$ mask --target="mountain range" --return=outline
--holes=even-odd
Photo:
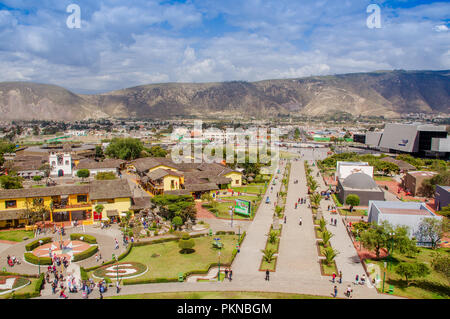
[[[0,110],[3,120],[64,120],[69,121],[96,118],[114,117],[119,118],[151,118],[168,119],[175,116],[220,117],[243,117],[270,118],[278,114],[299,116],[303,115],[318,116],[338,112],[346,112],[353,115],[394,117],[407,113],[450,113],[450,70],[434,71],[407,71],[398,70],[364,73],[356,73],[328,76],[317,76],[294,79],[267,80],[255,82],[236,81],[212,83],[170,83],[145,85],[99,94],[77,94],[59,86],[26,82],[0,82]]]

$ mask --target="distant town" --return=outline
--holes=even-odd
[[[244,298],[251,296],[253,290],[301,295],[326,295],[335,284],[339,283],[341,298],[447,298],[447,286],[431,291],[429,285],[439,286],[449,278],[445,266],[449,257],[448,219],[450,211],[450,143],[448,118],[431,118],[417,114],[404,119],[388,120],[370,118],[348,119],[344,117],[332,119],[319,118],[259,120],[171,120],[106,119],[71,122],[43,121],[15,121],[1,125],[0,162],[0,265],[5,273],[22,274],[0,283],[0,297],[75,298],[131,297],[137,284],[151,296],[155,282],[177,281],[201,291],[201,282],[221,283],[243,293]],[[311,282],[308,289],[303,285],[286,289],[282,284],[293,279],[297,282]],[[270,289],[259,287],[265,281],[271,281]],[[195,147],[202,153],[195,158]],[[264,162],[262,148],[268,156]],[[239,150],[243,160],[238,161]]]

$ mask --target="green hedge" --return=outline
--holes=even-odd
[[[337,207],[341,207],[343,206],[341,202],[339,200],[335,194],[332,194],[332,198],[333,198],[335,202]]]
[[[78,261],[83,260],[92,256],[98,251],[98,246],[91,246],[91,247],[84,251],[73,256],[73,260],[74,262]]]
[[[0,272],[0,276],[18,276],[28,278],[39,278],[39,275],[22,274],[17,273],[5,272]]]
[[[46,237],[44,238],[38,239],[30,243],[25,246],[26,251],[31,251],[40,246],[40,245],[39,241],[43,241],[43,245],[44,244],[51,242],[52,242],[52,238],[50,237]]]
[[[81,240],[81,237],[83,237],[83,242],[86,242],[90,244],[97,244],[97,241],[95,237],[90,235],[74,233],[70,235],[70,239],[73,240]]]
[[[233,231],[218,231],[214,234],[217,235],[234,235],[237,234]]]
[[[136,279],[138,280],[129,279],[123,280],[123,285],[133,285],[142,284],[157,283],[161,283],[178,282],[178,278],[156,278],[152,279]]]
[[[52,259],[48,257],[41,257],[39,258],[33,254],[29,252],[25,252],[27,253],[24,253],[24,257],[27,262],[37,265],[52,265]]]
[[[81,280],[89,280],[89,277],[85,269],[86,268],[80,267],[80,272]]]
[[[35,283],[33,292],[22,293],[18,293],[12,292],[10,296],[11,299],[28,299],[38,297],[40,296],[40,292],[44,283],[45,277],[44,278],[44,273],[40,273],[42,274],[37,278],[39,278]],[[21,275],[24,277],[30,275]]]

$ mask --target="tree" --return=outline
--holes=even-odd
[[[360,203],[360,199],[358,195],[354,194],[349,194],[346,198],[346,204],[349,205],[350,205],[350,211],[352,212],[354,206],[358,206]]]
[[[414,239],[410,239],[409,236],[408,231],[408,227],[406,226],[398,226],[393,230],[388,232],[396,234],[393,236],[394,246],[400,253],[411,257],[417,254],[418,250],[416,246],[416,240]]]
[[[313,193],[317,190],[318,186],[318,184],[316,180],[312,179],[310,183],[309,184],[309,188],[312,193]]]
[[[103,158],[105,157],[104,154],[102,147],[103,146],[97,145],[95,148],[95,157],[98,158]]]
[[[324,247],[327,247],[331,238],[334,236],[332,233],[327,230],[326,229],[323,233],[322,231],[322,238]]]
[[[334,260],[337,255],[339,254],[339,252],[331,247],[329,247],[325,249],[324,254],[325,258],[324,262],[326,265],[330,265]]]
[[[435,252],[431,264],[433,269],[438,272],[444,275],[449,283],[450,281],[450,258],[448,254],[444,254],[440,252]]]
[[[33,181],[38,182],[42,180],[42,176],[40,175],[36,175],[34,176],[33,177]]]
[[[319,221],[319,230],[323,233],[326,229],[326,220],[323,218],[322,217]]]
[[[294,134],[294,139],[297,140],[300,138],[300,132],[299,128],[296,128]]]
[[[423,196],[430,198],[434,197],[436,186],[437,185],[441,185],[450,186],[450,170],[445,170],[429,179],[424,180],[418,190],[418,193],[422,195]]]
[[[322,197],[321,195],[317,193],[313,193],[310,197],[310,199],[311,203],[314,208],[318,208],[320,205],[321,199],[322,201]]]
[[[388,243],[388,234],[385,229],[384,225],[374,225],[365,231],[361,235],[361,243],[369,249],[375,249],[376,255],[378,259],[380,255],[380,250],[387,247]]]
[[[395,271],[398,275],[406,277],[405,278],[405,282],[406,280],[407,285],[409,285],[409,280],[416,277],[424,277],[430,274],[430,270],[425,264],[416,262],[413,263],[403,262],[396,267]]]
[[[123,160],[132,160],[138,158],[144,149],[142,142],[138,139],[128,138],[114,138],[110,143],[105,152],[105,154],[111,157],[115,158],[119,158]]]
[[[444,216],[448,218],[450,217],[450,205],[445,206],[447,207],[443,207],[439,213]]]
[[[415,235],[418,240],[422,242],[430,242],[433,249],[435,249],[439,240],[443,237],[445,231],[448,227],[448,223],[438,219],[434,218],[424,218],[419,224]]]
[[[182,210],[178,212],[178,216],[179,216],[182,218],[183,224],[189,220],[189,219],[195,222],[196,218],[197,212],[195,205],[192,205],[192,204],[188,206],[183,208]]]
[[[116,175],[112,172],[99,172],[95,175],[95,179],[98,180],[114,180],[116,179]]]
[[[26,199],[25,203],[26,209],[25,207],[24,217],[28,222],[31,225],[33,225],[37,223],[37,222],[44,221],[49,217],[49,210],[45,204],[43,199],[41,198],[34,198],[32,199]]]
[[[193,238],[192,239],[188,233],[183,233],[183,234],[178,243],[179,248],[181,249],[180,252],[180,253],[184,254],[186,253],[190,253],[194,252],[193,246],[194,248],[195,246],[195,242]]]
[[[179,216],[175,216],[172,220],[172,224],[174,225],[176,229],[180,228],[183,224],[183,221],[181,217]]]
[[[99,204],[95,206],[95,211],[99,214],[101,214],[103,212],[104,208],[105,207],[101,204]]]
[[[275,255],[275,250],[271,249],[265,249],[260,251],[263,253],[263,260],[266,262],[270,264],[275,258],[274,253]]]
[[[5,189],[19,189],[23,188],[22,183],[22,179],[21,177],[6,175],[2,176],[0,176],[0,185]]]
[[[277,232],[273,231],[272,231],[267,234],[269,243],[274,244],[276,243],[278,237]]]
[[[45,164],[43,164],[39,169],[39,171],[43,172],[44,176],[44,177],[48,178],[49,177],[51,172],[51,168],[49,164],[47,163]]]
[[[165,156],[169,153],[161,147],[159,146],[152,146],[151,148],[147,148],[145,149],[151,158],[152,157],[167,157]]]
[[[89,169],[79,169],[76,174],[77,176],[78,177],[82,179],[83,182],[84,180],[84,179],[89,177],[90,176],[90,172]]]

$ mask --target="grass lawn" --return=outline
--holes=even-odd
[[[388,176],[375,175],[374,178],[375,181],[393,181],[393,178]]]
[[[139,262],[148,266],[150,271],[135,279],[130,279],[130,281],[147,279],[168,278],[178,278],[178,274],[196,270],[206,270],[210,264],[218,262],[218,254],[219,250],[212,248],[213,238],[208,236],[204,237],[194,238],[195,244],[195,252],[191,254],[179,254],[178,242],[174,241],[137,247],[132,248],[131,253],[120,262]],[[221,235],[213,237],[219,237],[224,245],[220,255],[221,264],[225,264],[230,263],[232,252],[236,245],[238,236],[234,235]],[[158,254],[160,257],[150,257],[154,254]]]
[[[335,262],[329,265],[326,265],[324,262],[324,260],[321,260],[321,268],[324,275],[332,275],[334,273],[338,274],[337,268]]]
[[[351,213],[349,209],[347,209],[339,208],[338,210],[342,216],[366,216],[366,210],[360,209],[353,209],[353,210]]]
[[[29,293],[33,293],[35,288],[36,282],[39,280],[36,278],[23,278],[23,279],[31,281],[31,283],[23,288],[15,291],[15,294]],[[7,294],[0,295],[0,299],[8,299],[11,297],[11,293]],[[25,283],[25,281],[22,281],[22,283]]]
[[[34,236],[34,232],[32,231],[18,230],[10,230],[8,231],[0,231],[0,240],[5,240],[17,242],[21,242],[23,239],[23,237],[33,238]]]
[[[332,299],[331,297],[288,293],[260,292],[248,292],[218,291],[216,292],[212,291],[210,292],[185,292],[163,293],[156,293],[140,294],[116,296],[109,297],[105,299]]]
[[[266,261],[262,260],[260,267],[260,270],[263,271],[269,270],[270,271],[275,271],[276,267],[276,263],[277,259],[276,256],[272,261],[271,263],[267,263]]]
[[[415,258],[411,258],[398,254],[394,253],[392,267],[391,269],[387,269],[386,278],[385,292],[389,289],[389,285],[394,285],[394,295],[419,299],[450,299],[450,281],[443,275],[433,270],[431,266],[434,251],[439,251],[443,253],[450,254],[450,248],[442,248],[435,250],[427,248],[420,248],[420,253]],[[431,274],[423,278],[419,278],[411,280],[409,286],[406,283],[403,278],[395,273],[395,267],[401,262],[416,262],[414,261],[425,263],[431,271]],[[369,262],[378,264],[383,272],[384,267],[383,263],[383,259],[379,261],[367,260]]]
[[[231,219],[230,217],[229,210],[229,206],[235,207],[233,202],[224,202],[222,203],[218,203],[217,207],[216,207],[218,210],[218,214],[217,216],[221,218]],[[242,215],[237,214],[233,214],[233,219],[246,219],[248,220],[249,218]]]
[[[233,201],[237,199],[245,200],[250,201],[253,203],[253,199],[254,200],[258,201],[258,197],[256,196],[231,196],[229,197],[221,197],[218,199],[227,200],[231,200]]]
[[[257,194],[261,193],[262,195],[265,194],[266,190],[265,183],[253,183],[255,184],[251,184],[244,186],[240,187],[236,187],[232,188],[235,192],[247,193],[252,194]]]

